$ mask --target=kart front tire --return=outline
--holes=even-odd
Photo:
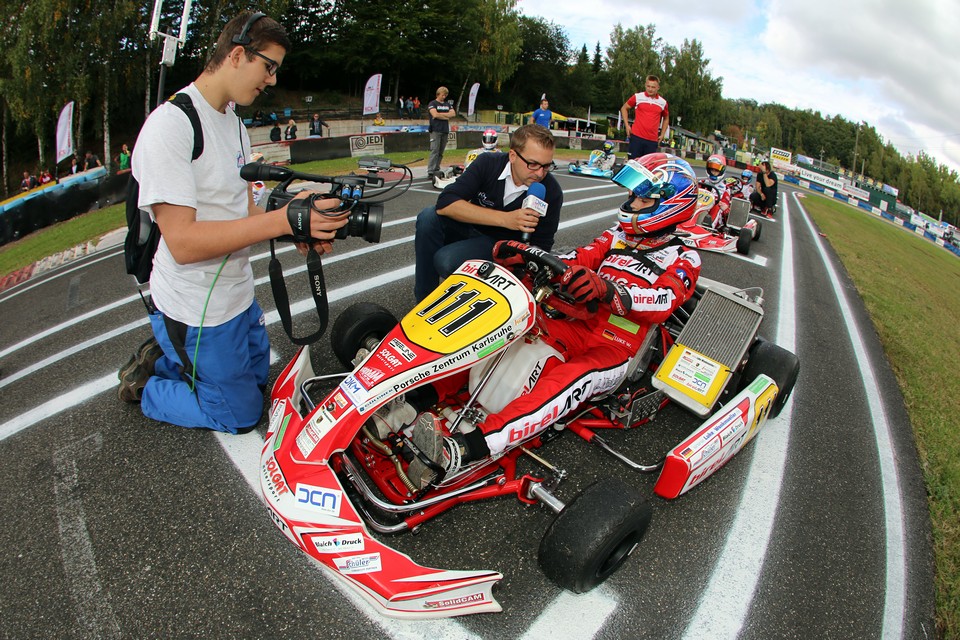
[[[792,392],[799,374],[800,364],[798,357],[793,353],[769,341],[758,338],[748,351],[748,361],[742,372],[742,386],[748,385],[761,373],[767,375],[776,382],[779,390],[770,411],[770,418],[776,417],[782,410]]]
[[[562,509],[545,533],[539,547],[538,559],[543,573],[559,586],[575,593],[583,593],[589,591],[604,581],[624,563],[643,537],[650,523],[652,512],[650,503],[634,489],[617,478],[607,478],[590,485]]]
[[[375,303],[363,302],[351,305],[338,316],[331,330],[331,344],[334,352],[341,364],[349,370],[354,369],[352,362],[360,348],[369,348],[368,341],[372,340],[378,343],[398,322],[396,318],[389,310]]]
[[[749,255],[750,246],[752,239],[752,233],[750,229],[744,228],[740,229],[736,245],[736,252],[742,255]]]

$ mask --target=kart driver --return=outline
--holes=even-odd
[[[586,165],[597,169],[601,171],[607,171],[612,169],[616,162],[616,155],[614,152],[615,145],[609,141],[605,141],[600,149],[595,150],[591,153]],[[580,165],[579,160],[575,165]]]
[[[551,358],[533,390],[513,400],[499,413],[488,415],[473,429],[469,425],[451,437],[443,437],[437,418],[430,412],[421,413],[412,435],[414,445],[448,473],[454,473],[465,463],[501,453],[513,443],[542,431],[577,409],[584,400],[612,389],[618,385],[651,326],[665,320],[693,295],[701,264],[699,255],[672,238],[675,227],[695,214],[697,191],[696,176],[687,161],[662,152],[629,161],[612,179],[616,184],[629,189],[629,197],[619,208],[617,224],[587,245],[559,257],[570,267],[560,278],[559,286],[580,305],[599,305],[599,311],[589,320],[537,317],[542,337],[563,355],[563,363]],[[414,457],[406,474],[422,488],[434,480],[437,472]],[[521,266],[525,260],[507,246],[516,241],[501,241],[494,247],[494,259],[508,267]],[[464,384],[454,377],[438,381],[437,385]]]
[[[611,170],[616,162],[616,155],[614,152],[614,144],[610,141],[605,141],[600,149],[604,154],[597,159],[596,166],[603,171]]]
[[[497,148],[498,133],[494,128],[489,128],[483,131],[481,138],[481,147],[470,151],[466,155],[464,165],[452,167],[447,171],[435,175],[433,180],[435,188],[442,189],[458,176],[480,155],[484,153],[499,152]]]
[[[753,186],[750,182],[754,179],[754,174],[750,169],[746,169],[741,172],[739,190],[736,196],[749,200],[753,192]]]
[[[437,287],[441,278],[453,273],[466,259],[491,259],[493,246],[499,240],[529,238],[530,243],[549,252],[553,245],[564,196],[558,182],[550,173],[553,169],[554,139],[551,132],[537,125],[524,125],[513,132],[508,153],[484,153],[477,157],[457,180],[443,189],[435,206],[424,208],[417,216],[415,238],[415,298],[419,303]],[[545,189],[546,214],[541,218],[535,210],[524,206],[526,189],[535,182],[541,182]]]
[[[729,215],[731,195],[728,191],[727,185],[723,179],[726,163],[724,157],[718,154],[713,154],[707,159],[706,168],[706,177],[700,181],[701,185],[713,191],[716,195],[716,201],[710,212],[711,220],[711,225],[714,229],[721,230],[725,227]]]

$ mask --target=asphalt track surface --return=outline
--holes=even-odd
[[[116,398],[116,371],[150,331],[118,248],[93,255],[0,293],[0,459],[6,488],[2,495],[0,637],[519,638],[890,638],[932,638],[934,608],[931,536],[921,472],[901,394],[857,293],[790,186],[782,185],[779,218],[766,222],[748,257],[703,253],[703,275],[735,285],[763,287],[766,313],[760,333],[800,355],[801,376],[787,408],[721,471],[677,501],[652,496],[655,475],[641,475],[568,433],[538,452],[569,474],[556,493],[567,500],[595,479],[617,474],[653,500],[654,516],[649,533],[624,566],[601,587],[579,596],[557,589],[539,570],[535,553],[553,512],[508,498],[456,507],[417,533],[380,538],[428,567],[497,570],[505,577],[494,592],[504,611],[446,620],[413,623],[385,618],[315,565],[277,531],[260,500],[255,478],[265,424],[247,435],[234,437],[154,423]],[[419,177],[410,191],[387,205],[381,244],[349,238],[323,259],[333,318],[353,301],[377,301],[399,316],[412,306],[414,217],[437,193]],[[609,182],[557,173],[566,194],[557,249],[583,244],[610,224],[623,194]],[[692,416],[671,406],[650,427],[609,435],[613,445],[649,464],[699,424]],[[275,357],[273,377],[296,352],[279,325],[266,279],[266,246],[253,250],[259,302],[265,309]],[[283,255],[299,334],[315,323],[300,257],[289,251]],[[318,373],[339,370],[324,339],[313,354]]]

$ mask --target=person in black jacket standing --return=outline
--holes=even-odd
[[[326,122],[321,119],[318,113],[314,113],[312,119],[309,124],[309,135],[312,136],[322,137],[323,133],[323,127],[327,128],[329,133],[330,126]]]
[[[553,169],[554,139],[549,131],[537,125],[524,125],[513,133],[508,154],[490,153],[479,155],[456,180],[442,191],[435,206],[424,208],[417,217],[415,241],[416,268],[414,293],[418,303],[435,289],[441,279],[449,275],[468,259],[492,259],[492,248],[498,240],[521,240],[548,251],[552,248],[559,221],[563,195],[558,182],[549,172]],[[547,211],[543,218],[523,204],[527,189],[533,182],[542,182],[546,192]]]

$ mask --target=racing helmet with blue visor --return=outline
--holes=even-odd
[[[674,227],[694,216],[697,193],[697,182],[692,167],[684,160],[667,153],[653,153],[627,162],[612,179],[614,183],[627,189],[630,193],[628,200],[622,204],[618,213],[618,220],[623,231],[632,236],[642,236],[667,233]],[[653,200],[647,207],[633,208],[637,198]]]

